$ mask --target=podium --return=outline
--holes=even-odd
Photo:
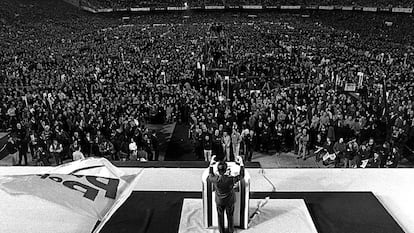
[[[249,174],[245,169],[245,175],[239,182],[235,184],[234,188],[235,194],[235,200],[233,220],[234,220],[234,227],[245,229],[247,229],[248,223],[249,214],[248,212],[249,208],[250,178]],[[203,209],[203,221],[205,228],[218,227],[218,217],[215,200],[215,192],[214,188],[212,184],[208,179],[209,173],[209,167],[203,172],[202,179],[202,186]],[[240,166],[234,162],[227,162],[228,169],[230,169],[231,176],[237,176],[240,172]],[[213,168],[214,173],[218,175],[217,167],[216,163]],[[227,226],[227,218],[225,214],[225,226]]]

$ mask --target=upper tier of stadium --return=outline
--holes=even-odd
[[[272,6],[291,5],[300,6],[344,6],[367,7],[379,7],[384,8],[403,7],[405,8],[410,7],[414,7],[414,1],[408,0],[173,0],[175,1],[169,0],[79,0],[81,4],[91,6],[96,9],[103,8],[118,8],[141,7],[158,7],[179,6],[177,7],[186,6],[198,7],[207,6],[230,6],[249,5]]]

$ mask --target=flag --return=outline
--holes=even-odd
[[[72,231],[68,229],[58,230],[57,232],[78,232],[83,233],[98,232],[114,213],[128,197],[132,191],[137,175],[126,175],[121,171],[105,159],[88,158],[59,166],[47,173],[31,175],[19,175],[0,177],[0,192],[1,196],[8,200],[13,200],[13,205],[7,206],[2,206],[2,218],[12,218],[16,214],[23,219],[27,219],[35,217],[37,221],[32,222],[27,226],[19,226],[19,221],[14,221],[8,222],[6,229],[2,228],[2,232],[56,232],[57,229],[61,229],[61,221],[49,222],[54,218],[53,214],[62,213],[66,213],[65,221],[73,220],[73,224],[80,224],[85,228],[74,227]],[[25,203],[38,208],[27,208],[27,211],[16,212],[14,208],[20,208],[21,203]],[[45,208],[50,211],[40,211]]]
[[[24,95],[23,97],[22,95],[22,100],[25,102],[26,106],[27,107],[28,107],[28,103],[26,95]]]

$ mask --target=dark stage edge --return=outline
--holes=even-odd
[[[250,199],[260,199],[269,196],[273,199],[304,199],[316,227],[319,233],[404,233],[402,229],[371,192],[279,192],[275,193],[257,192],[252,192]],[[112,217],[103,228],[102,233],[171,233],[178,233],[181,211],[184,198],[201,198],[201,192],[166,192],[144,191],[138,191],[132,193],[128,199]]]
[[[150,161],[146,162],[134,161],[112,161],[113,164],[118,167],[138,167],[165,168],[208,168],[209,164],[208,162],[200,161]],[[258,162],[246,162],[245,165],[246,168],[261,168],[260,163]]]

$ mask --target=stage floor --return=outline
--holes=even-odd
[[[357,230],[366,225],[374,227],[379,226],[374,232],[395,232],[382,225],[380,216],[376,216],[376,211],[371,211],[371,207],[362,207],[367,203],[371,206],[380,206],[386,213],[388,212],[403,230],[408,233],[414,233],[414,222],[412,218],[414,214],[414,187],[411,182],[414,175],[414,169],[263,169],[252,168],[248,169],[251,178],[251,199],[259,199],[271,194],[272,198],[284,199],[288,198],[305,200],[318,232],[334,233],[335,232],[362,232]],[[131,209],[131,213],[125,211],[126,216],[137,215],[151,212],[153,208],[147,208],[149,203],[160,208],[155,214],[163,216],[156,225],[160,226],[164,224],[168,225],[172,221],[177,222],[175,232],[178,231],[178,225],[182,202],[183,198],[201,198],[201,175],[205,169],[199,168],[120,168],[127,173],[140,173],[138,182],[135,187],[135,191],[131,197],[135,206],[142,206],[142,210]],[[35,174],[47,172],[54,168],[44,167],[1,167],[0,175]],[[155,196],[151,197],[152,193],[171,195],[176,195],[175,199],[163,199]],[[168,213],[169,209],[162,204],[168,205],[173,204],[178,208],[178,212]],[[330,227],[325,232],[322,225]],[[179,215],[176,220],[170,220],[174,218],[175,214]],[[321,200],[328,205],[318,204]],[[131,219],[125,218],[122,222],[127,222]],[[328,209],[329,206],[337,206],[333,209]],[[372,220],[377,222],[368,222],[372,215]],[[356,227],[352,231],[347,227]],[[336,219],[342,220],[333,224]],[[354,202],[354,205],[350,205],[350,200]],[[274,187],[277,192],[272,194]],[[345,210],[350,211],[347,216]],[[160,206],[155,202],[160,201]],[[155,230],[147,232],[159,232]],[[347,208],[342,210],[337,208]]]
[[[400,233],[404,232],[378,201],[372,193],[366,192],[282,192],[280,193],[252,193],[252,199],[262,199],[270,195],[272,204],[280,204],[279,211],[277,205],[262,207],[267,218],[254,222],[251,229],[244,230],[239,229],[235,232],[252,232],[256,233],[277,232],[306,233],[310,232],[329,233]],[[104,233],[122,232],[127,233],[142,233],[146,232],[157,233],[206,232],[216,232],[215,229],[198,231],[202,229],[202,215],[199,210],[200,206],[194,207],[193,211],[184,203],[189,199],[201,202],[201,193],[195,192],[151,192],[135,191],[131,196],[109,221],[101,232]],[[305,212],[293,209],[298,207],[295,202],[299,199],[303,199],[312,219],[308,219]],[[254,209],[256,200],[251,200],[250,209]],[[281,204],[287,200],[291,203]],[[262,231],[267,228],[271,231]]]

